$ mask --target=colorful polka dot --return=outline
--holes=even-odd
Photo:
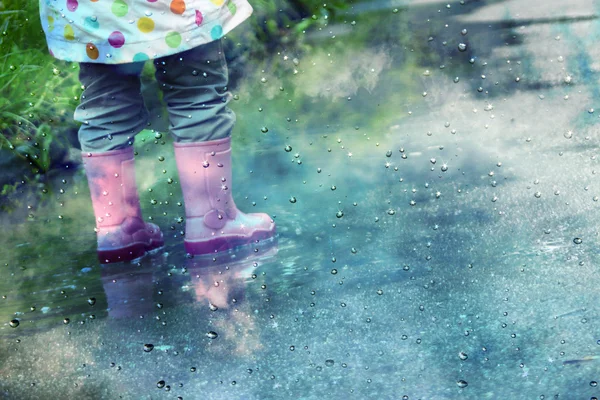
[[[47,18],[48,24],[48,31],[51,32],[53,31],[54,27],[54,18],[52,16],[48,16]]]
[[[172,0],[170,4],[170,9],[173,13],[177,14],[181,14],[185,13],[186,5],[184,0]]]
[[[72,12],[76,11],[76,10],[78,6],[78,1],[76,0],[67,0],[67,9]]]
[[[199,10],[195,10],[195,22],[197,26],[200,26],[202,24],[203,20],[204,19],[202,14]]]
[[[63,34],[65,39],[70,41],[75,39],[73,27],[72,29],[71,25],[67,25],[64,27],[64,31]]]
[[[169,47],[174,48],[178,47],[181,43],[182,38],[181,37],[180,33],[173,31],[172,31],[167,34],[165,41],[166,43]]]
[[[211,30],[211,37],[213,40],[217,40],[221,38],[223,34],[223,29],[221,25],[215,25]]]
[[[125,38],[123,34],[119,31],[115,31],[110,34],[110,35],[108,39],[109,44],[114,48],[118,48],[122,47],[125,43]]]
[[[226,0],[211,0],[211,1],[215,6],[219,7],[223,5],[225,1]]]
[[[99,24],[97,20],[97,17],[93,16],[89,17],[86,17],[84,21],[84,25],[87,29],[92,30],[96,30],[99,28]]]
[[[91,43],[88,43],[86,46],[86,53],[89,58],[93,60],[94,60],[98,59],[99,55],[99,51],[95,45]]]
[[[231,1],[227,3],[227,6],[229,10],[232,15],[236,15],[235,14],[237,10],[237,6]]]
[[[139,52],[141,53],[136,53],[133,57],[133,62],[140,62],[144,61],[149,60],[149,56],[147,54],[143,53]]]
[[[153,31],[155,27],[155,23],[154,22],[151,18],[147,17],[143,17],[138,20],[137,25],[139,30],[143,33],[148,33]]]
[[[126,15],[128,12],[128,5],[122,0],[115,0],[112,5],[111,10],[114,15],[118,17],[122,17]]]
[[[157,1],[158,0],[147,0],[148,2],[153,3]]]

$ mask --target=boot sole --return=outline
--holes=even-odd
[[[131,261],[141,258],[149,253],[158,251],[162,247],[164,246],[164,240],[158,241],[152,241],[149,244],[140,242],[132,244],[122,248],[107,250],[98,250],[98,259],[101,264],[106,264]]]
[[[256,231],[249,236],[239,235],[221,236],[207,240],[195,241],[184,240],[184,244],[186,252],[193,255],[215,254],[260,241],[272,238],[275,234],[275,225],[271,230],[265,231]]]

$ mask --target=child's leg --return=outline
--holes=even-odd
[[[175,139],[175,154],[185,204],[186,218],[185,246],[188,253],[197,254],[211,253],[273,236],[276,226],[267,214],[244,214],[237,209],[232,196],[230,133],[235,122],[235,115],[227,106],[230,95],[227,91],[228,75],[221,42],[216,41],[185,52],[156,60],[156,77],[161,85],[168,108],[172,133]]]
[[[217,40],[191,50],[155,60],[154,64],[156,68],[155,76],[163,92],[163,96],[168,108],[170,124],[170,130],[176,143],[193,143],[218,139],[228,138],[235,123],[235,114],[227,106],[231,94],[227,91],[228,79],[228,72],[221,41]]]
[[[88,180],[96,222],[99,260],[103,263],[135,259],[143,255],[148,251],[163,245],[163,237],[157,225],[143,222],[135,179],[133,145],[134,135],[146,125],[147,113],[141,97],[139,75],[144,64],[107,65],[99,64],[81,64],[80,74],[81,82],[85,87],[80,104],[75,113],[75,119],[82,122],[79,135],[83,153],[83,162]]]
[[[144,63],[138,63],[111,65],[92,63],[81,63],[79,77],[81,83],[84,87],[80,104],[75,110],[74,119],[82,123],[79,132],[79,139],[83,153],[89,152],[101,152],[125,148],[133,144],[134,136],[144,128],[148,121],[148,113],[144,105],[141,93],[140,76]]]

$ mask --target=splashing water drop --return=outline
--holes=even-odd
[[[206,337],[210,338],[211,339],[215,339],[219,336],[218,335],[217,333],[213,331],[210,331],[206,333]]]

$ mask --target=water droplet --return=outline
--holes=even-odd
[[[459,380],[456,382],[459,388],[464,388],[468,386],[468,382],[467,382],[463,380]]]
[[[215,339],[219,336],[218,335],[217,333],[213,331],[210,331],[206,333],[206,337],[210,338],[211,339]]]
[[[263,133],[267,133],[268,132],[268,128],[265,126],[261,128],[261,132]]]
[[[296,203],[297,199],[293,196],[292,195],[289,199],[290,203]]]
[[[577,237],[573,239],[573,242],[576,244],[580,244],[584,241],[580,238]]]
[[[164,156],[160,156],[159,155],[158,160],[162,162],[163,161],[165,160]]]
[[[468,33],[467,29],[462,29],[461,32],[462,35],[466,35]]]
[[[538,191],[534,193],[534,195],[536,198],[540,198],[542,194],[540,194],[542,193]]]
[[[566,132],[565,131],[564,136],[565,138],[570,139],[573,137],[573,132],[570,130]]]
[[[391,157],[392,155],[392,151],[390,150],[389,149],[386,153],[386,157]]]
[[[458,46],[458,50],[462,52],[466,51],[467,47],[468,46],[464,43],[459,43]]]
[[[143,348],[144,352],[150,352],[154,349],[154,345],[152,344],[144,344]]]
[[[329,367],[335,366],[334,365],[334,360],[330,359],[328,359],[325,361],[325,365]]]
[[[342,211],[338,211],[336,214],[337,219],[338,218],[342,218],[344,214],[343,213]]]
[[[381,289],[379,289],[375,292],[379,295],[383,295],[383,290]]]
[[[468,357],[467,353],[461,351],[458,355],[459,359],[464,360],[466,360]]]
[[[337,269],[332,269],[331,272],[332,275],[336,275],[338,273]]]
[[[390,215],[395,215],[396,211],[392,209],[390,209],[386,212]]]
[[[14,319],[9,322],[10,327],[14,328],[18,327],[20,323],[18,319]]]
[[[218,309],[218,307],[212,303],[209,302],[209,309],[212,311],[217,311]]]
[[[87,301],[88,303],[88,304],[93,306],[94,305],[96,304],[96,298],[92,297],[90,299],[89,297]]]
[[[290,152],[292,151],[292,147],[290,145],[286,145],[284,149],[285,149],[286,152]]]
[[[162,381],[158,381],[156,385],[157,385],[157,388],[161,389],[165,387],[166,384],[164,380],[160,380]]]

